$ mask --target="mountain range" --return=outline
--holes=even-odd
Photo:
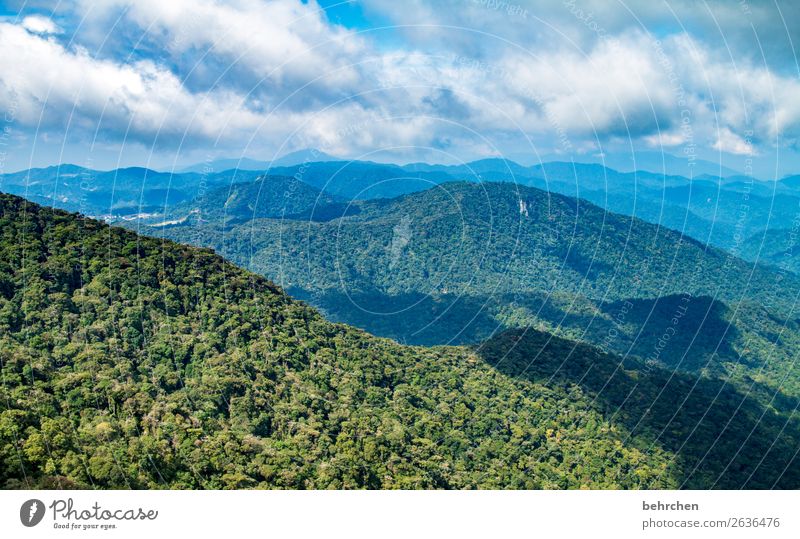
[[[535,384],[537,391],[557,391],[549,410],[564,405],[556,380],[589,399],[581,402],[627,440],[622,445],[648,456],[624,457],[661,470],[643,482],[602,476],[595,470],[577,477],[558,467],[559,483],[526,482],[520,477],[480,477],[476,472],[423,474],[431,462],[383,447],[381,454],[408,464],[402,473],[369,463],[372,476],[321,476],[315,467],[339,459],[335,425],[312,411],[314,430],[327,439],[324,451],[307,440],[301,442],[320,459],[290,481],[240,465],[223,473],[207,455],[158,451],[161,459],[198,458],[209,471],[207,482],[179,471],[161,484],[178,487],[432,487],[521,486],[537,488],[694,486],[698,487],[794,485],[795,411],[800,404],[800,382],[794,364],[800,336],[796,302],[800,292],[794,249],[799,201],[792,177],[771,184],[740,176],[687,178],[642,172],[622,173],[601,166],[552,162],[530,168],[499,158],[459,166],[330,161],[271,167],[265,171],[236,170],[165,173],[135,168],[100,172],[70,165],[0,176],[0,188],[30,199],[5,198],[4,226],[10,231],[4,282],[9,376],[23,390],[28,376],[43,377],[43,392],[53,397],[43,415],[79,433],[88,428],[71,410],[86,410],[88,393],[65,408],[58,403],[76,398],[60,391],[74,375],[106,378],[113,388],[137,380],[126,399],[144,390],[150,397],[142,408],[126,410],[139,430],[151,410],[182,398],[202,399],[181,384],[214,363],[200,343],[211,338],[217,363],[242,356],[244,372],[233,376],[241,389],[260,383],[258,357],[250,348],[265,336],[254,329],[244,339],[217,336],[219,324],[242,325],[266,294],[324,325],[330,323],[282,291],[319,309],[324,317],[393,340],[389,342],[333,324],[364,342],[372,369],[386,362],[386,354],[414,364],[426,356],[432,370],[423,378],[462,375],[458,369],[437,374],[440,365],[483,364],[491,366],[481,384]],[[112,425],[119,447],[85,440],[54,460],[22,460],[23,474],[4,477],[7,484],[25,486],[26,466],[34,470],[36,485],[158,486],[153,475],[127,466],[111,475],[77,470],[71,463],[75,455],[117,447],[112,459],[122,460],[121,445],[156,443],[121,428],[122,401],[92,408],[92,422]],[[262,427],[252,410],[238,432],[237,445],[250,436],[288,450],[299,444]],[[193,429],[232,437],[232,402],[226,395],[222,404],[205,403],[215,421]],[[179,244],[143,238],[86,219],[37,206],[34,202],[75,211]],[[45,442],[55,426],[28,418],[18,436],[30,431],[33,444]],[[283,364],[280,376],[317,379],[330,369],[350,379],[335,363],[312,363],[324,371],[300,374]],[[111,344],[129,366],[122,372],[84,358],[110,353]],[[427,455],[463,471],[465,453],[438,454],[438,448]],[[254,297],[228,291],[229,280],[254,283]],[[268,335],[282,334],[285,315],[270,311]],[[95,341],[77,329],[86,313],[91,326],[104,327]],[[48,359],[37,373],[12,358],[35,356]],[[145,375],[164,371],[170,384],[142,385]],[[211,249],[252,274],[180,243]],[[483,408],[491,415],[507,406],[510,393]],[[206,263],[222,280],[203,274],[200,286],[191,284]],[[26,446],[8,439],[6,461]],[[175,323],[184,329],[178,340],[161,333]],[[766,473],[758,458],[778,450]],[[516,463],[523,455],[505,447],[498,450]],[[581,444],[608,443],[594,431]],[[180,417],[204,417],[193,404]],[[259,458],[269,461],[284,450],[273,448]],[[149,299],[137,307],[127,305],[142,293]],[[664,401],[664,395],[679,395],[683,405]],[[454,401],[450,405],[476,409],[474,402]],[[74,349],[66,361],[51,355]],[[455,432],[439,430],[437,436],[448,440]],[[477,439],[467,439],[461,447],[478,447]],[[205,446],[205,438],[188,438],[192,444]],[[201,367],[187,367],[197,353]],[[156,321],[148,331],[142,319]],[[181,259],[204,261],[186,266]],[[335,339],[320,346],[336,348]]]
[[[260,162],[253,170],[237,169],[221,170],[206,163],[193,172],[168,173],[136,168],[101,172],[70,165],[25,171],[0,176],[0,190],[26,197],[30,200],[114,222],[145,219],[166,221],[177,205],[184,204],[216,188],[251,182],[262,176],[290,176],[344,202],[394,197],[428,189],[436,185],[457,181],[478,182],[509,182],[584,199],[612,212],[633,216],[683,233],[704,243],[729,250],[739,257],[754,261],[760,261],[757,239],[767,231],[792,229],[800,211],[800,202],[795,177],[788,177],[776,182],[765,182],[741,175],[723,176],[697,175],[692,178],[641,171],[623,173],[595,164],[552,162],[528,167],[503,159],[487,159],[463,165],[433,165],[418,163],[403,166],[359,161],[310,161],[314,156],[328,158],[325,153],[309,150],[275,163]],[[245,162],[235,161],[218,163],[224,166],[238,166]],[[288,164],[302,158],[302,163]]]
[[[271,207],[272,216],[228,203],[221,218],[161,227],[140,227],[143,233],[210,247],[232,261],[273,280],[294,296],[314,304],[328,317],[401,342],[422,345],[478,343],[510,329],[532,327],[618,353],[695,374],[708,374],[751,391],[754,381],[768,388],[765,398],[800,397],[800,386],[794,377],[794,358],[800,339],[796,301],[800,294],[800,276],[736,258],[730,253],[638,219],[610,213],[585,201],[510,183],[446,183],[429,190],[390,199],[327,203],[321,195],[305,194],[306,210],[293,205],[291,213]],[[268,177],[238,189],[230,200],[258,200],[256,192],[288,192],[294,186],[287,178]],[[189,210],[212,216],[213,209]],[[287,197],[267,197],[272,201],[286,201]]]
[[[305,149],[288,153],[271,161],[253,159],[248,157],[212,159],[181,168],[179,172],[195,172],[199,173],[213,171],[217,172],[230,170],[249,171],[264,171],[274,167],[290,166],[299,165],[307,162],[338,161],[339,159],[331,155],[316,149]]]
[[[14,196],[0,194],[0,352],[4,409],[0,413],[0,479],[6,488],[797,488],[800,470],[796,460],[800,426],[794,415],[796,398],[785,396],[765,402],[769,389],[756,381],[748,392],[722,378],[672,369],[530,328],[509,330],[470,347],[408,347],[326,319],[264,278],[241,269],[208,250],[141,236],[82,216],[44,207]],[[575,203],[561,197],[558,206]]]

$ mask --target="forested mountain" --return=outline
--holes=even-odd
[[[161,227],[180,224],[205,223],[220,225],[249,222],[254,219],[268,218],[305,219],[326,220],[343,215],[347,208],[347,204],[300,181],[291,177],[273,176],[261,176],[250,182],[239,182],[213,189],[196,199],[178,204],[161,214],[140,219],[140,223],[150,226]]]
[[[229,228],[224,246],[218,226],[211,226],[205,242],[237,261],[241,251],[254,254],[253,267],[266,275],[286,274],[281,283],[288,287],[336,289],[345,275],[347,288],[355,292],[375,290],[390,294],[415,293],[520,293],[557,290],[605,300],[658,297],[687,292],[735,303],[750,297],[777,309],[789,308],[800,289],[800,278],[787,275],[778,295],[773,273],[768,268],[753,265],[673,231],[639,220],[607,212],[591,203],[513,184],[491,183],[452,183],[391,200],[353,201],[347,215],[334,221],[309,223],[306,215],[296,219],[251,219],[240,228],[249,235],[253,229],[259,232],[253,239],[238,237],[239,228]],[[320,201],[312,211],[325,213],[325,195],[308,195],[307,199]],[[164,231],[169,237],[180,239],[186,227],[175,226]],[[287,258],[296,264],[282,264]]]
[[[671,176],[643,171],[623,173],[598,165],[552,162],[529,168],[528,174],[516,172],[513,176],[501,171],[484,172],[481,176],[484,181],[511,181],[590,201],[610,211],[636,217],[680,232],[701,242],[738,252],[744,238],[767,229],[786,228],[797,218],[800,201],[797,191],[780,182],[765,182],[742,176],[724,177],[700,176],[691,180],[682,176]]]
[[[70,211],[76,211],[112,222],[142,216],[158,215],[177,204],[190,201],[202,194],[209,189],[241,181],[250,181],[261,173],[248,171],[196,172],[177,174],[156,171],[140,167],[124,168],[108,171],[98,171],[74,165],[64,164],[56,166],[0,175],[0,191],[25,197],[32,201]]]
[[[489,183],[455,183],[389,200],[353,201],[346,216],[322,222],[305,219],[256,219],[237,225],[175,226],[149,232],[214,248],[226,257],[278,282],[296,297],[309,301],[330,317],[403,342],[426,345],[477,343],[509,328],[534,327],[618,353],[680,370],[725,379],[746,392],[757,383],[768,389],[761,397],[765,405],[776,399],[800,397],[800,386],[793,358],[800,344],[800,329],[796,301],[800,294],[800,277],[753,264],[662,227],[607,212],[587,202],[513,184]]]
[[[0,392],[0,479],[5,487],[92,488],[660,488],[798,488],[800,471],[795,459],[800,436],[792,399],[782,398],[765,405],[758,397],[766,388],[746,393],[723,381],[675,372],[533,330],[508,331],[475,348],[408,347],[327,321],[310,308],[289,298],[268,280],[240,269],[207,250],[157,240],[2,194],[0,198]]]
[[[361,161],[310,162],[288,167],[273,167],[268,170],[269,175],[278,175],[291,176],[327,193],[348,200],[363,200],[381,198],[389,198],[409,193],[425,190],[436,184],[456,179],[447,173],[436,171],[413,171],[399,166]]]
[[[354,199],[363,200],[393,197],[429,189],[436,185],[453,181],[514,183],[586,200],[612,212],[633,216],[678,231],[701,242],[730,250],[738,256],[750,257],[750,252],[744,252],[743,239],[768,229],[790,228],[800,209],[800,198],[796,189],[791,187],[791,178],[776,182],[766,182],[743,176],[719,177],[704,175],[693,179],[644,171],[622,173],[601,165],[566,162],[550,162],[528,167],[503,159],[485,159],[461,165],[431,165],[419,163],[401,167],[367,162],[306,163],[290,167],[274,167],[267,172],[273,175],[292,176],[327,193],[349,200]]]
[[[800,221],[800,216],[793,222],[793,229],[768,230],[754,235],[748,238],[743,242],[741,250],[744,256],[749,260],[756,260],[774,266],[777,272],[792,272],[800,275],[800,246],[798,246]]]
[[[701,242],[730,250],[737,256],[752,259],[755,255],[743,240],[767,230],[790,229],[800,213],[800,198],[792,176],[777,182],[765,182],[744,176],[721,177],[701,175],[692,178],[641,171],[623,173],[597,164],[550,162],[528,167],[500,158],[479,160],[461,165],[436,165],[417,163],[402,166],[361,161],[320,161],[330,156],[316,150],[290,155],[273,163],[229,160],[199,164],[179,173],[158,172],[142,168],[130,168],[104,172],[68,165],[38,169],[0,176],[0,191],[10,192],[44,204],[101,218],[109,222],[143,220],[148,223],[175,221],[175,214],[187,214],[185,208],[211,191],[241,183],[250,183],[261,177],[291,177],[341,201],[381,199],[427,190],[436,185],[455,181],[516,183],[590,201],[610,211],[633,216],[678,231]],[[220,171],[219,167],[231,167],[235,169]]]

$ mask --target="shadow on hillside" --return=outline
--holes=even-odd
[[[635,360],[622,360],[617,356],[601,353],[597,349],[533,330],[510,330],[476,347],[477,353],[491,366],[510,377],[526,379],[552,386],[578,387],[590,396],[607,419],[624,427],[634,438],[630,442],[645,448],[655,444],[677,455],[683,474],[684,488],[800,488],[800,462],[796,458],[800,440],[800,422],[770,410],[750,396],[744,395],[720,381],[671,371]]]
[[[484,340],[507,328],[493,318],[486,304],[486,298],[452,295],[432,296],[416,293],[389,295],[376,292],[346,294],[338,292],[313,293],[295,288],[288,290],[289,294],[298,299],[308,302],[320,310],[326,318],[360,328],[374,335],[393,339],[404,344],[431,346],[469,344]]]
[[[341,218],[354,216],[361,213],[361,209],[359,205],[339,202],[329,202],[331,203],[319,204],[314,206],[306,211],[291,215],[287,215],[283,218],[287,220],[294,220],[320,222],[326,222]]]
[[[624,338],[610,350],[620,353],[627,353],[648,360],[656,360],[670,367],[693,372],[713,364],[716,358],[734,359],[738,357],[732,345],[740,335],[738,329],[727,321],[728,308],[724,303],[706,296],[693,297],[680,295],[670,295],[654,299],[635,299],[619,301],[604,304],[600,307],[616,326],[625,325]]]
[[[415,345],[471,344],[480,342],[499,332],[512,328],[533,327],[557,332],[568,337],[597,345],[609,351],[658,361],[670,367],[692,372],[716,366],[717,358],[739,360],[732,344],[739,338],[739,331],[726,320],[727,306],[708,297],[667,296],[657,299],[637,299],[599,304],[584,298],[573,300],[553,297],[545,293],[509,294],[493,296],[474,296],[450,294],[433,296],[416,293],[389,295],[378,292],[345,294],[338,291],[315,293],[299,289],[289,289],[290,294],[315,306],[332,319],[358,327],[376,335]]]

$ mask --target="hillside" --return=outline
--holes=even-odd
[[[553,162],[531,167],[527,173],[518,173],[512,178],[502,172],[484,173],[483,178],[488,181],[503,180],[541,188],[572,197],[582,198],[613,212],[636,217],[680,232],[701,242],[737,252],[742,238],[764,229],[786,227],[796,216],[800,199],[795,191],[777,182],[765,182],[742,176],[726,178],[704,175],[692,179],[643,171],[625,173],[598,165]]]
[[[161,172],[135,167],[99,172],[70,164],[0,175],[0,190],[25,197],[35,202],[104,219],[109,222],[171,223],[187,214],[186,208],[210,193],[233,185],[251,183],[261,176],[291,178],[341,201],[383,199],[426,190],[443,183],[458,181],[515,183],[589,201],[609,211],[631,216],[678,231],[701,242],[730,250],[736,255],[750,259],[753,255],[745,250],[742,239],[768,229],[787,229],[793,226],[800,200],[791,177],[777,182],[765,182],[741,175],[724,178],[701,174],[693,178],[642,171],[621,172],[600,165],[568,162],[548,162],[528,167],[503,159],[485,159],[459,165],[436,165],[417,163],[401,166],[371,162],[327,160],[325,154],[312,150],[271,163],[263,162],[257,167],[248,161],[224,160],[199,164],[179,173]]]
[[[506,376],[467,350],[406,348],[326,321],[311,309],[293,301],[267,281],[232,266],[210,252],[147,238],[3,195],[0,199],[2,230],[0,317],[4,407],[0,416],[0,480],[6,487],[197,488],[281,487],[286,488],[463,488],[467,487],[546,488],[668,486],[676,483],[665,453],[659,449],[648,454],[626,442],[630,434],[607,421],[586,395]]]
[[[234,183],[212,189],[197,198],[176,205],[162,214],[139,220],[140,223],[148,226],[161,227],[208,222],[220,225],[229,225],[239,223],[246,223],[255,219],[272,218],[329,220],[341,216],[348,206],[335,198],[291,177],[277,176],[261,176],[252,181]]]
[[[800,473],[794,459],[800,436],[786,402],[769,409],[729,386],[602,353],[593,348],[534,331],[506,333],[476,349],[407,347],[323,320],[314,310],[291,299],[265,279],[234,267],[209,251],[156,240],[2,194],[0,198],[0,357],[3,377],[0,418],[0,480],[6,488],[656,488],[685,486],[699,488],[798,488]]]
[[[631,216],[678,231],[703,243],[730,250],[740,256],[741,240],[764,229],[789,228],[796,217],[800,200],[790,178],[777,182],[767,182],[740,175],[725,177],[701,175],[691,179],[685,176],[665,174],[644,171],[622,172],[597,164],[553,161],[527,167],[505,159],[485,159],[460,165],[436,165],[413,163],[402,167],[377,163],[354,161],[350,162],[306,163],[292,167],[272,167],[269,174],[293,176],[321,190],[348,200],[353,199],[363,200],[394,197],[429,189],[436,185],[453,181],[514,183],[589,201],[609,211]]]
[[[40,203],[69,211],[75,211],[109,221],[118,221],[163,213],[165,209],[194,199],[210,189],[242,181],[249,181],[255,178],[259,173],[237,170],[214,172],[168,173],[138,167],[122,168],[109,171],[98,171],[74,165],[64,164],[55,166],[0,175],[0,191],[21,196]]]
[[[453,183],[389,200],[355,202],[345,218],[309,223],[307,218],[280,220],[254,219],[241,226],[247,237],[238,236],[239,228],[227,230],[227,243],[211,231],[202,240],[232,259],[242,262],[242,253],[253,254],[252,268],[271,277],[282,275],[282,286],[321,290],[338,289],[343,278],[349,292],[376,291],[392,295],[413,293],[470,294],[523,293],[556,290],[604,300],[645,299],[687,292],[735,303],[748,299],[755,299],[782,313],[792,307],[792,299],[800,290],[800,277],[787,276],[778,289],[770,269],[751,264],[662,227],[606,211],[584,201],[512,184],[487,183],[483,184]],[[169,237],[179,240],[186,229],[178,226],[166,232]]]
[[[800,249],[798,249],[798,232],[797,228],[800,220],[795,220],[792,229],[768,230],[754,235],[746,239],[742,245],[743,256],[749,260],[756,260],[775,267],[776,271],[791,272],[800,275]]]
[[[479,184],[457,183],[389,200],[356,202],[346,217],[327,221],[259,219],[231,227],[189,226],[151,232],[214,248],[228,258],[278,282],[294,296],[311,302],[329,317],[405,343],[429,345],[477,343],[509,328],[532,327],[681,370],[727,379],[745,390],[755,381],[766,385],[774,393],[762,395],[765,405],[782,395],[800,397],[794,354],[800,344],[800,328],[795,301],[800,294],[800,277],[752,264],[658,226],[605,211],[587,202],[511,184]]]

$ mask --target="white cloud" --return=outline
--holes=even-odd
[[[126,64],[94,59],[83,49],[67,50],[54,39],[30,33],[16,25],[0,23],[0,80],[3,84],[0,98],[9,108],[13,104],[17,121],[41,129],[53,127],[63,131],[69,126],[90,131],[111,132],[115,138],[127,137],[152,140],[157,133],[167,137],[195,136],[210,139],[219,135],[226,126],[235,129],[253,129],[261,119],[243,106],[240,97],[222,91],[207,95],[197,95],[187,92],[175,74],[147,60]]]
[[[24,18],[21,25],[27,30],[33,33],[40,34],[57,34],[62,32],[61,28],[56,25],[52,20],[46,17],[37,15],[33,15]]]
[[[666,131],[662,131],[653,135],[645,136],[644,141],[648,146],[656,148],[667,147],[673,147],[680,146],[686,142],[686,137],[679,131],[668,132]]]
[[[120,25],[130,21],[145,33],[141,37],[188,72],[209,69],[214,63],[210,80],[218,83],[229,74],[235,75],[236,82],[247,90],[257,90],[256,86],[273,89],[272,96],[288,87],[292,90],[309,83],[337,90],[356,90],[361,79],[357,65],[367,52],[363,40],[349,30],[328,23],[323,12],[314,1],[284,0],[266,2],[262,0],[232,0],[225,2],[210,0],[136,0],[109,0],[98,5],[90,0],[84,0],[86,12],[94,24],[107,28],[121,16]]]
[[[797,139],[800,134],[800,81],[737,57],[738,66],[710,45],[679,31],[656,42],[646,31],[594,10],[594,20],[608,32],[601,36],[573,16],[562,0],[548,2],[548,11],[529,9],[530,17],[513,17],[506,11],[486,9],[487,3],[469,2],[459,12],[454,5],[414,1],[430,21],[444,25],[417,29],[419,41],[375,42],[375,33],[361,34],[330,23],[314,1],[110,0],[101,3],[79,0],[74,12],[83,20],[75,45],[67,45],[52,20],[38,16],[26,17],[21,24],[0,23],[0,105],[18,101],[17,121],[40,131],[82,131],[108,139],[133,139],[149,144],[157,134],[159,147],[184,140],[230,147],[316,146],[340,155],[355,155],[382,147],[412,147],[490,149],[495,154],[506,145],[528,146],[528,136],[545,145],[544,152],[597,147],[610,139],[674,148],[690,141],[730,153],[742,154],[744,133],[752,129],[755,144]],[[374,0],[366,8],[390,11],[398,21],[414,24],[421,16],[407,4]],[[589,0],[581,3],[587,11],[601,5]],[[534,19],[547,16],[550,26]],[[521,1],[528,9],[540,5]]]
[[[722,128],[719,133],[717,139],[712,145],[713,149],[727,153],[738,155],[753,155],[754,151],[752,143],[737,135],[727,128]]]
[[[563,51],[544,55],[507,55],[506,62],[508,71],[514,73],[522,97],[526,88],[538,94],[550,116],[564,129],[577,134],[612,133],[621,136],[639,136],[653,133],[661,123],[669,122],[671,116],[666,112],[677,107],[664,73],[658,66],[650,41],[642,35],[637,34],[619,39],[602,41],[588,54]]]

